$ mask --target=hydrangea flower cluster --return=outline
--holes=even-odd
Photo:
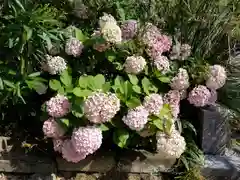
[[[45,136],[52,138],[58,138],[64,135],[65,134],[65,130],[52,118],[50,118],[44,122],[42,130],[43,130]]]
[[[197,107],[202,107],[208,104],[209,102],[209,98],[210,100],[211,94],[209,90],[208,90],[206,86],[200,85],[199,85],[196,87],[189,93],[188,100],[190,103],[191,104],[192,104]]]
[[[149,112],[142,106],[139,106],[135,108],[128,111],[127,115],[123,117],[123,121],[130,129],[138,131],[142,130],[148,121]]]
[[[163,100],[165,104],[169,104],[171,109],[172,115],[174,119],[177,119],[178,115],[180,111],[180,97],[181,99],[179,91],[175,90],[170,90],[166,95],[165,93]]]
[[[84,112],[89,121],[93,123],[102,123],[110,121],[116,114],[120,109],[120,101],[116,96],[116,95],[112,93],[107,93],[97,92],[87,98],[84,104]]]
[[[172,40],[168,36],[161,34],[161,33],[156,26],[155,26],[150,23],[148,23],[146,27],[145,31],[142,38],[143,43],[147,46],[147,50],[146,51],[150,57],[154,59],[158,56],[165,52],[169,51],[172,45]]]
[[[158,152],[162,154],[165,158],[173,159],[178,158],[180,158],[181,154],[185,151],[186,147],[186,143],[184,137],[181,136],[179,132],[175,129],[174,128],[171,134],[172,135],[168,135],[162,132],[158,132],[156,135],[157,143],[157,148]]]
[[[113,16],[109,14],[106,13],[105,12],[103,16],[99,18],[99,27],[102,28],[107,24],[113,24],[117,25],[117,22]]]
[[[172,89],[177,90],[184,90],[188,88],[189,86],[189,78],[188,74],[186,70],[182,68],[179,68],[178,73],[171,81],[170,85]]]
[[[101,32],[102,36],[107,42],[115,44],[120,43],[122,40],[122,32],[119,26],[115,24],[111,23],[107,23],[101,28]]]
[[[46,109],[48,113],[50,116],[58,118],[61,117],[65,116],[70,110],[71,105],[67,98],[68,97],[62,96],[64,95],[57,94],[56,96],[51,98],[50,100],[46,102]]]
[[[148,109],[149,114],[159,115],[157,114],[159,114],[161,109],[162,109],[163,103],[163,99],[161,95],[157,94],[150,94],[150,95],[145,97],[144,99],[143,106],[144,106],[147,111]]]
[[[58,56],[53,57],[48,55],[46,57],[46,61],[42,64],[42,68],[44,71],[48,71],[49,73],[53,75],[60,74],[66,69],[67,69],[67,65],[65,61],[62,57]]]
[[[206,82],[206,86],[210,89],[216,90],[224,86],[227,77],[226,72],[224,68],[225,67],[223,67],[219,65],[212,65],[214,66],[210,66],[210,69],[209,76]]]
[[[129,58],[128,56],[124,65],[125,69],[126,72],[130,74],[138,74],[143,71],[146,65],[146,63],[145,59],[141,56],[130,56]]]
[[[157,68],[156,69],[159,71],[163,74],[167,73],[170,69],[170,65],[167,57],[165,56],[159,55],[161,56],[157,56],[153,61],[153,65]]]
[[[69,162],[77,163],[82,160],[86,158],[86,155],[85,154],[77,153],[74,148],[73,144],[71,140],[65,140],[63,143],[61,151],[62,151],[62,157],[68,161]]]
[[[88,126],[90,127],[81,127],[77,129],[75,129],[73,133],[71,138],[72,144],[74,148],[77,153],[87,155],[92,154],[97,150],[99,149],[102,143],[102,131],[98,128]]]
[[[177,44],[173,46],[172,49],[170,56],[170,59],[174,60],[175,59],[180,60],[182,61],[187,59],[191,54],[191,46],[187,44],[181,44],[178,42],[175,43]]]
[[[71,39],[68,39],[65,46],[65,50],[66,54],[71,55],[75,57],[77,57],[81,55],[82,51],[84,46],[83,45],[78,39],[74,38],[69,38]]]
[[[126,21],[121,25],[122,37],[124,40],[129,40],[135,37],[133,36],[136,36],[137,32],[137,21],[135,20],[128,20]]]

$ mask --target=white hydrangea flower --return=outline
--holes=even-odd
[[[154,66],[156,67],[158,71],[159,71],[163,74],[167,73],[170,69],[170,65],[167,57],[165,56],[164,56],[160,55],[162,56],[157,56],[153,61]]]
[[[173,129],[171,135],[168,135],[162,132],[158,132],[156,135],[157,143],[157,148],[158,152],[162,154],[163,156],[167,158],[172,159],[180,158],[181,154],[185,151],[186,147],[186,143],[184,137],[181,136],[179,132],[175,129]]]
[[[125,69],[126,72],[130,74],[137,74],[143,71],[146,65],[146,63],[145,59],[141,56],[130,56],[129,58],[128,56],[124,65]]]
[[[142,106],[139,106],[135,108],[128,111],[127,115],[123,117],[123,121],[130,129],[138,131],[142,130],[148,121],[148,118],[149,114],[147,110]]]
[[[178,73],[171,81],[170,85],[172,89],[177,90],[183,90],[188,88],[190,84],[189,83],[189,78],[188,74],[186,70],[182,68],[179,68]]]
[[[120,101],[116,96],[116,95],[112,93],[107,93],[97,92],[87,98],[84,104],[84,112],[89,121],[95,123],[102,123],[110,121],[116,114],[120,109]]]
[[[104,14],[103,16],[99,18],[99,24],[100,28],[103,28],[107,23],[117,25],[117,22],[113,16],[109,14],[105,13]]]
[[[151,114],[157,115],[159,114],[161,109],[162,109],[163,103],[163,99],[161,95],[159,94],[150,94],[150,95],[145,97],[144,100],[143,105],[147,111]]]
[[[178,42],[175,43],[177,44],[173,46],[172,49],[170,56],[170,59],[173,60],[175,59],[183,61],[187,59],[191,54],[191,46],[187,44],[181,44]]]
[[[48,55],[46,57],[46,61],[43,65],[43,69],[53,75],[60,74],[66,69],[67,69],[67,65],[65,61],[62,57],[58,56],[53,57]]]
[[[108,42],[111,43],[116,44],[121,42],[122,40],[122,33],[120,27],[118,25],[110,23],[107,23],[101,30],[102,37]]]
[[[212,65],[214,66],[210,66],[210,71],[209,69],[210,73],[208,74],[210,74],[206,82],[206,86],[211,89],[216,90],[224,86],[224,85],[226,81],[227,76],[226,73],[225,68],[219,65]]]
[[[81,55],[82,51],[84,46],[83,45],[78,39],[74,38],[69,38],[71,39],[68,39],[65,46],[65,50],[66,54],[70,55],[74,55],[72,56],[77,57]]]

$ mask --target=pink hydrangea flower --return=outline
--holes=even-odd
[[[62,151],[63,140],[61,139],[53,139],[52,142],[53,140],[53,145],[54,151],[61,153]]]
[[[81,127],[77,129],[74,130],[71,140],[74,148],[76,152],[87,155],[92,154],[97,150],[99,149],[102,143],[102,131],[98,128],[88,126],[90,127]]]
[[[66,140],[63,142],[62,149],[62,157],[68,161],[69,162],[77,163],[82,160],[86,158],[86,154],[82,153],[79,153],[75,151],[74,147],[71,140]]]
[[[89,121],[93,123],[102,123],[110,121],[117,113],[120,109],[120,101],[115,94],[111,93],[109,93],[95,92],[95,93],[87,98],[84,104],[84,112]]]
[[[47,111],[50,116],[58,118],[61,117],[65,116],[70,110],[70,107],[71,105],[67,98],[65,96],[58,94],[57,96],[53,97],[48,101],[46,102],[47,110]]]
[[[211,94],[209,90],[208,90],[206,86],[200,85],[199,85],[196,87],[189,93],[188,100],[190,103],[191,104],[192,104],[197,107],[202,107],[208,104],[209,100],[211,96]]]
[[[130,129],[134,130],[139,131],[143,129],[148,120],[149,112],[142,106],[138,106],[140,107],[137,107],[128,111],[127,115],[123,117],[123,121]]]
[[[53,118],[50,118],[44,122],[43,127],[43,129],[42,127],[45,136],[52,138],[58,138],[64,135],[65,131],[64,130]]]
[[[166,74],[170,69],[170,65],[167,57],[165,56],[159,55],[161,56],[157,56],[153,61],[153,65],[157,68],[156,69],[162,73],[162,74]]]
[[[83,45],[78,39],[74,38],[69,38],[71,39],[68,39],[65,46],[65,50],[66,54],[71,55],[75,57],[76,57],[80,56],[84,47]]]
[[[157,115],[159,114],[161,109],[162,109],[163,103],[163,99],[161,95],[159,94],[150,94],[150,95],[145,97],[144,100],[143,105],[147,111],[151,114]]]
[[[182,68],[179,68],[178,73],[171,81],[170,85],[172,89],[177,90],[183,90],[188,88],[190,84],[189,83],[189,78],[188,74],[186,70]]]
[[[165,94],[163,99],[165,104],[169,104],[170,106],[173,117],[175,119],[177,118],[180,111],[180,97],[181,99],[179,91],[175,90],[171,90],[166,94]]]
[[[210,66],[209,75],[209,76],[206,82],[206,86],[211,89],[214,89],[215,90],[220,88],[223,87],[226,81],[227,76],[226,73],[225,68],[219,65],[212,65],[214,66]]]
[[[121,27],[122,33],[122,38],[125,40],[129,40],[131,39],[136,35],[137,31],[137,21],[135,20],[128,20],[124,22]]]

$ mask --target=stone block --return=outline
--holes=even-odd
[[[216,107],[212,106],[207,106],[209,107],[200,108],[198,112],[198,121],[200,121],[200,125],[198,131],[199,132],[198,136],[200,140],[200,145],[202,149],[205,154],[220,155],[224,154],[225,153],[225,149],[230,140],[230,134],[227,122],[227,119],[224,119],[217,110]]]
[[[88,156],[87,158],[83,160],[78,163],[72,163],[68,162],[61,157],[57,157],[57,162],[58,170],[61,171],[66,171],[85,172],[93,172],[104,173],[110,171],[116,164],[113,153],[109,152],[107,153],[101,153],[93,155]]]
[[[122,172],[141,173],[145,173],[164,172],[168,172],[174,164],[176,161],[176,159],[167,159],[163,158],[160,154],[156,154],[150,153],[146,151],[130,151],[125,153],[121,156],[121,157],[117,167],[118,171]]]

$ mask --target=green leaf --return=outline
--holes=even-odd
[[[114,81],[114,86],[111,87],[115,90],[116,93],[118,89],[122,95],[123,93],[124,95],[124,89],[122,84],[124,84],[124,81],[122,77],[121,76],[117,76]]]
[[[173,126],[173,120],[171,119],[165,119],[164,126],[164,130],[167,134],[171,134],[172,124]]]
[[[63,87],[61,87],[58,89],[58,93],[62,95],[64,95],[64,91],[65,92]]]
[[[126,100],[131,97],[133,89],[132,91],[132,85],[129,81],[125,81],[123,85],[124,93],[125,98]]]
[[[4,84],[8,86],[8,87],[15,88],[15,84],[10,81],[6,80],[3,80]]]
[[[111,84],[112,83],[108,82],[104,84],[102,88],[102,89],[104,92],[108,92],[111,88]]]
[[[155,118],[152,122],[159,130],[163,131],[164,127],[163,125],[163,121],[161,119],[157,118]]]
[[[60,76],[60,79],[63,84],[67,87],[70,87],[72,84],[72,77],[68,72],[67,70],[66,70],[62,72]]]
[[[136,85],[132,86],[133,91],[139,94],[141,94],[141,87],[137,86],[139,85]]]
[[[80,118],[84,116],[83,107],[84,101],[82,99],[78,98],[79,99],[74,100],[74,102],[72,106],[72,110],[71,108],[72,113],[75,117]]]
[[[2,78],[0,76],[0,90],[3,90],[4,89],[3,82]]]
[[[189,164],[187,160],[184,156],[183,157],[182,155],[180,159],[183,164],[188,171],[189,169]]]
[[[137,85],[139,81],[136,75],[134,75],[128,74],[128,76],[130,80],[130,81],[133,85]]]
[[[151,85],[151,83],[145,76],[143,80],[142,78],[142,84],[143,90],[148,96],[149,94],[149,88]]]
[[[79,85],[80,87],[85,89],[86,87],[87,89],[88,85],[89,80],[88,76],[80,76],[79,81]]]
[[[14,0],[18,7],[20,7],[24,12],[25,10],[25,9],[21,2],[18,0]]]
[[[57,91],[58,90],[62,87],[60,82],[59,81],[55,79],[51,79],[49,83],[50,88]]]
[[[163,76],[158,78],[161,82],[166,83],[170,83],[171,79],[169,77],[165,77]]]
[[[140,99],[135,97],[133,97],[126,102],[127,107],[132,108],[134,108],[140,105],[141,103]]]
[[[73,94],[79,97],[86,97],[90,95],[91,95],[92,91],[86,89],[82,89],[78,87],[77,87],[73,89]]]
[[[69,126],[69,120],[64,118],[61,118],[60,120],[63,125],[68,128]]]
[[[25,36],[24,34],[25,38],[26,42],[27,41],[32,37],[32,33],[33,33],[32,29],[27,26],[24,25],[24,32]]]
[[[195,128],[190,122],[186,120],[182,120],[182,125],[184,129],[189,129],[194,132],[195,135],[197,135],[197,132]]]
[[[105,83],[105,78],[102,74],[98,74],[98,75],[94,77],[94,87],[95,85],[94,89],[96,90],[98,89],[102,89],[102,88]]]
[[[108,131],[109,129],[109,127],[104,124],[102,124],[98,127],[103,131]]]
[[[107,61],[113,62],[116,58],[116,56],[114,52],[110,51],[106,51],[105,53],[105,57],[109,60]]]
[[[127,140],[128,140],[130,136],[128,131],[124,129],[116,129],[118,130],[114,131],[113,137],[114,143],[118,145],[118,146],[122,148],[126,148],[127,146]]]
[[[76,28],[75,29],[75,35],[77,39],[83,43],[84,42],[88,39],[83,33],[80,29]]]
[[[36,72],[34,73],[30,74],[27,76],[31,78],[36,77],[41,75],[41,72]]]

